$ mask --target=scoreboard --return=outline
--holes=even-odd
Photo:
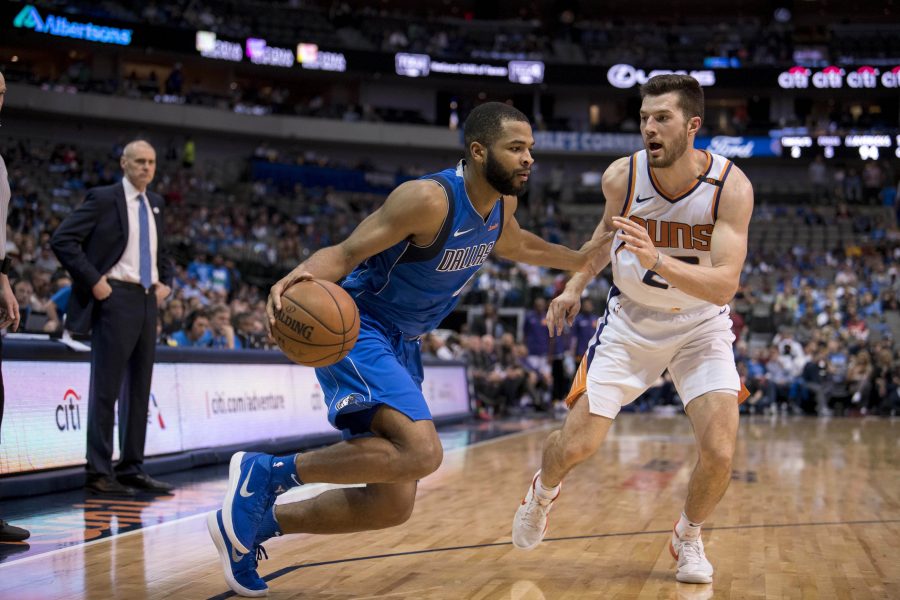
[[[894,158],[900,158],[900,134],[861,134],[833,135],[829,134],[816,136],[802,135],[782,136],[779,141],[783,149],[783,156],[794,158],[811,158],[820,154],[827,159],[852,159],[875,160]]]

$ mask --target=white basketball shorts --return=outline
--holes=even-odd
[[[654,383],[667,368],[685,407],[693,399],[710,391],[729,390],[738,395],[743,390],[736,367],[732,347],[734,340],[729,308],[712,306],[685,313],[668,313],[643,306],[620,294],[609,298],[607,310],[580,365],[567,400],[569,407],[586,391],[589,400],[591,413],[614,419],[622,407],[632,402]]]

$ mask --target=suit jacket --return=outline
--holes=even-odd
[[[90,332],[94,305],[93,286],[119,261],[125,250],[128,237],[128,220],[124,187],[120,182],[112,185],[90,189],[83,203],[64,219],[51,238],[51,246],[58,259],[73,278],[72,296],[68,307],[66,328],[75,333],[86,333]],[[157,240],[157,265],[160,282],[170,286],[175,271],[164,243],[162,211],[164,207],[164,200],[158,193],[146,192],[156,222]]]

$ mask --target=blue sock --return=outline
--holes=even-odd
[[[261,522],[255,538],[255,544],[260,544],[273,537],[281,536],[282,532],[275,516],[275,507],[274,505],[269,509],[267,510]]]
[[[296,471],[295,460],[297,454],[285,456],[277,456],[272,458],[271,477],[270,481],[276,495],[286,492],[287,490],[303,484]]]

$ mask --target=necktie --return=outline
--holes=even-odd
[[[152,284],[152,264],[149,221],[149,213],[145,198],[142,193],[138,198],[140,202],[139,217],[139,262],[140,284],[148,290]]]

